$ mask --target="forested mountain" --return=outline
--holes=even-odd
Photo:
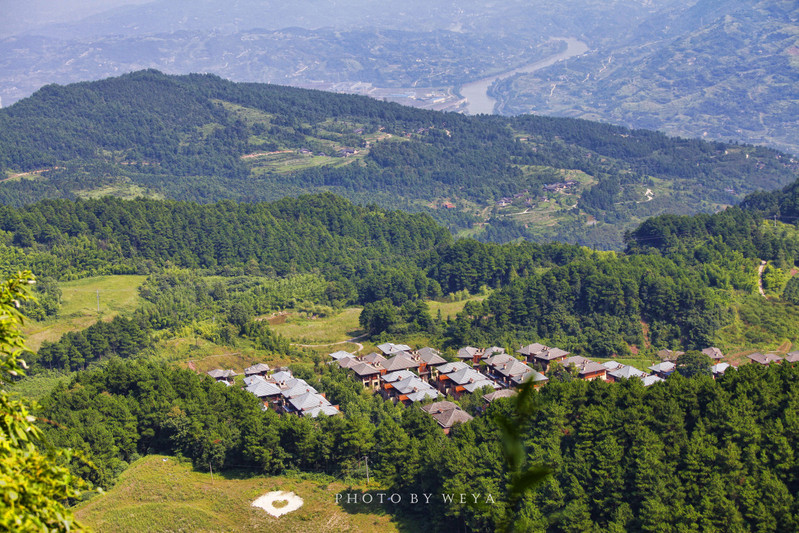
[[[211,75],[168,76],[150,70],[101,81],[67,86],[49,86],[0,113],[0,167],[8,177],[0,186],[0,202],[18,206],[45,198],[114,194],[131,197],[140,195],[206,202],[222,199],[269,200],[310,191],[330,190],[356,201],[427,212],[456,229],[489,219],[489,225],[473,228],[480,237],[493,240],[557,238],[572,242],[620,248],[622,231],[652,214],[712,211],[758,189],[772,189],[796,179],[797,164],[783,154],[763,148],[669,138],[661,134],[582,121],[531,116],[508,118],[484,116],[474,117],[418,110],[365,98],[266,85],[231,83]]]
[[[92,80],[144,68],[154,68],[171,73],[208,72],[236,81],[275,83],[370,95],[434,109],[464,109],[481,99],[463,91],[464,85],[529,64],[553,54],[560,39],[571,38],[586,44],[587,53],[533,72],[503,79],[491,89],[503,114],[536,113],[600,120],[636,128],[652,128],[674,135],[763,144],[797,154],[796,100],[791,89],[797,83],[797,5],[787,0],[668,0],[578,1],[508,0],[485,2],[434,3],[412,0],[375,3],[361,0],[308,0],[292,2],[242,0],[130,1],[135,4],[102,11],[100,2],[84,2],[63,17],[64,6],[44,11],[40,2],[26,3],[25,8],[8,5],[0,25],[0,97],[6,107],[47,84]],[[93,16],[77,21],[79,12],[96,11]]]

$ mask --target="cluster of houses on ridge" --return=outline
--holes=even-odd
[[[407,345],[387,343],[377,346],[381,353],[374,352],[361,357],[342,350],[330,355],[338,365],[352,372],[364,386],[382,394],[387,399],[408,404],[446,395],[459,399],[462,395],[487,387],[497,390],[516,387],[532,379],[537,388],[549,381],[545,374],[555,362],[566,368],[573,368],[578,378],[588,380],[619,381],[623,379],[638,378],[647,386],[664,379],[676,370],[676,360],[683,352],[667,350],[659,352],[662,362],[648,367],[649,373],[615,361],[599,363],[581,356],[572,356],[565,350],[536,343],[521,347],[517,352],[524,360],[506,353],[504,348],[494,346],[484,349],[467,346],[457,352],[458,362],[447,362],[432,347],[413,350]],[[702,350],[714,363],[712,369],[714,376],[721,375],[731,365],[721,362],[723,355],[719,348],[712,347]]]
[[[437,400],[422,407],[448,434],[453,424],[470,420],[471,416],[454,403],[442,400],[445,395],[457,399],[480,390],[492,389],[482,397],[487,403],[515,394],[514,388],[531,380],[536,388],[548,383],[547,373],[554,363],[572,371],[579,379],[615,382],[633,378],[640,379],[645,386],[664,380],[676,370],[676,359],[685,352],[666,350],[658,351],[661,362],[648,367],[649,373],[615,361],[600,363],[581,356],[572,356],[566,350],[537,343],[522,346],[516,353],[522,358],[509,354],[502,347],[479,348],[468,346],[457,351],[457,361],[449,362],[435,349],[427,347],[416,350],[404,344],[385,343],[378,346],[379,351],[360,356],[344,351],[331,353],[332,362],[352,373],[363,386],[380,394],[387,400],[408,405]],[[260,363],[245,369],[244,388],[263,401],[265,409],[270,407],[279,413],[293,413],[301,416],[336,415],[341,411],[312,386],[283,369],[270,375],[268,365]],[[752,361],[765,365],[783,362],[799,362],[799,350],[782,357],[775,354],[754,353],[748,356]],[[701,351],[715,363],[711,368],[714,378],[721,375],[732,365],[721,361],[724,357],[719,348],[711,347]],[[219,369],[207,372],[212,378],[232,386],[237,372]]]
[[[317,417],[320,413],[331,417],[340,413],[338,406],[333,405],[320,393],[303,379],[293,377],[292,373],[287,370],[281,370],[269,375],[270,367],[263,363],[259,363],[245,369],[245,376],[244,380],[245,390],[262,400],[265,409],[271,406],[277,413],[292,413],[303,416]],[[206,373],[219,382],[232,386],[237,373],[231,370],[223,370],[217,369]]]

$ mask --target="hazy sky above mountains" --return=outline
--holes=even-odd
[[[0,37],[3,37],[28,30],[41,25],[60,22],[75,21],[87,16],[120,6],[134,4],[143,4],[153,0],[0,0]]]

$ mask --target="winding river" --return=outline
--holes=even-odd
[[[506,72],[465,84],[459,88],[459,92],[466,100],[466,113],[470,115],[481,114],[493,114],[497,100],[488,95],[488,89],[493,82],[521,73],[531,73],[549,66],[566,59],[584,54],[589,49],[586,43],[573,38],[556,39],[561,40],[567,44],[566,50],[543,59]]]

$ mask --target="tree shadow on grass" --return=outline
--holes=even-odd
[[[427,530],[429,526],[423,518],[423,513],[409,512],[409,505],[415,505],[410,502],[411,495],[405,494],[394,494],[390,491],[382,490],[365,490],[348,489],[336,494],[336,503],[344,512],[354,515],[367,515],[390,516],[392,521],[401,533],[414,533]],[[421,501],[416,504],[421,512],[425,505],[425,497],[419,496]]]

